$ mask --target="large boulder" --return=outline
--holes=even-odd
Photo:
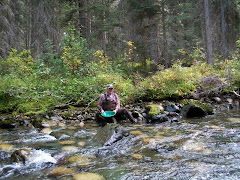
[[[179,107],[175,104],[170,102],[166,102],[164,106],[165,111],[170,112],[174,112],[179,113],[180,111]]]
[[[193,99],[189,100],[184,100],[182,101],[183,107],[181,110],[180,115],[183,117],[189,118],[200,117],[204,117],[204,116],[213,114],[213,109],[209,104],[196,100],[192,100]]]
[[[166,114],[161,114],[164,113],[164,107],[163,109],[162,105],[156,104],[151,104],[146,106],[147,122],[150,123],[160,123],[165,122],[169,120]]]
[[[97,134],[93,137],[93,141],[101,145],[109,146],[123,138],[123,137],[128,135],[128,133],[126,129],[121,126],[117,124],[107,124],[107,125],[100,129]]]
[[[169,117],[168,119],[167,114],[158,114],[160,115],[156,115],[150,116],[152,117],[148,119],[148,123],[161,123],[169,121]]]

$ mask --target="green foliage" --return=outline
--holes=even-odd
[[[235,52],[232,56],[232,60],[230,61],[229,62],[228,66],[229,72],[228,72],[230,77],[232,80],[233,86],[235,89],[240,88],[240,39],[236,42],[237,44],[237,48]]]
[[[196,65],[189,67],[190,68],[179,66],[181,65],[176,64],[171,68],[163,71],[159,71],[159,72],[152,76],[147,78],[141,82],[137,88],[136,99],[155,100],[159,100],[167,98],[174,98],[183,97],[189,95],[197,89],[195,88],[199,85],[199,81],[201,78],[209,73],[209,67],[204,63],[205,64]]]
[[[1,62],[2,70],[6,73],[15,73],[19,75],[26,74],[26,73],[31,74],[33,69],[33,60],[32,56],[31,56],[29,51],[25,50],[18,52],[19,51],[15,49],[11,49],[13,50],[9,53],[9,55],[6,60]]]
[[[195,47],[190,51],[188,53],[186,50],[182,49],[178,49],[179,54],[180,52],[180,57],[181,57],[180,59],[181,63],[185,66],[190,66],[196,63],[202,62],[201,63],[205,62],[206,56],[206,55],[203,48],[201,48],[197,46]]]
[[[136,72],[137,68],[142,67],[149,71],[151,64],[151,60],[146,60],[145,66],[137,64],[134,60],[133,51],[135,46],[129,41],[129,51],[122,60],[129,63],[124,68],[124,64],[119,64],[120,60],[115,62],[115,66],[110,62],[110,57],[106,56],[102,50],[98,50],[91,54],[83,39],[75,39],[73,34],[70,36],[66,36],[65,42],[63,47],[71,49],[68,51],[64,50],[63,54],[68,52],[70,57],[63,55],[62,56],[68,71],[64,71],[61,73],[54,72],[56,54],[52,49],[51,41],[46,42],[46,52],[38,59],[34,61],[27,51],[19,52],[15,50],[10,54],[6,61],[1,62],[1,66],[5,68],[5,73],[0,78],[0,112],[12,112],[16,114],[23,112],[29,114],[38,114],[53,108],[57,105],[71,101],[80,106],[87,106],[91,101],[95,108],[96,103],[100,94],[106,91],[106,84],[113,83],[115,87],[115,91],[120,96],[122,106],[135,101],[146,101],[159,100],[171,98],[187,97],[193,93],[200,84],[203,77],[213,77],[217,79],[222,79],[218,82],[226,82],[235,89],[239,88],[240,71],[239,48],[230,60],[226,60],[225,62],[219,61],[214,68],[206,63],[201,63],[202,58],[201,49],[191,52],[189,57],[197,59],[194,65],[187,67],[183,67],[180,60],[170,68],[158,72],[151,76],[145,78]],[[72,71],[70,64],[75,60],[81,60],[77,70]],[[125,71],[128,67],[131,71],[131,74]],[[70,29],[70,34],[75,32]],[[80,50],[81,53],[77,52],[74,50]],[[182,48],[181,53],[185,52]]]
[[[79,73],[83,75],[86,73],[84,67],[85,64],[87,63],[88,57],[90,53],[89,48],[88,50],[86,39],[82,38],[77,30],[73,29],[70,25],[69,28],[66,32],[64,37],[62,41],[63,52],[62,53],[61,58],[69,73],[73,74],[71,75],[77,75],[75,74]]]
[[[131,10],[137,14],[135,15],[139,18],[142,18],[147,15],[148,17],[152,17],[153,16],[160,10],[160,6],[157,4],[153,2],[155,1],[149,0],[129,0],[128,2],[130,6],[130,10]]]
[[[63,63],[61,59],[60,59],[58,54],[56,53],[55,46],[53,43],[53,41],[49,39],[46,39],[44,44],[43,51],[40,55],[39,58],[39,63],[35,63],[36,66],[40,66],[42,68],[37,67],[36,70],[41,70],[41,72],[46,71],[44,70],[50,71],[48,72],[52,74],[57,73],[61,73],[64,71],[63,67]]]

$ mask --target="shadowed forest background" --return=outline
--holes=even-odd
[[[145,101],[154,101],[172,98],[176,99],[189,97],[200,88],[205,89],[211,89],[221,84],[226,84],[222,93],[232,90],[238,92],[240,85],[240,41],[239,36],[240,26],[240,0],[195,0],[189,1],[179,0],[55,0],[0,0],[0,73],[1,77],[0,86],[0,112],[27,113],[37,113],[45,111],[63,103],[72,103],[78,106],[96,105],[96,99],[105,89],[107,83],[114,83],[123,104]]]

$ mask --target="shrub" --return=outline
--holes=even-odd
[[[13,49],[12,50],[7,58],[7,60],[2,62],[2,66],[5,71],[5,73],[15,73],[19,75],[26,74],[30,74],[32,73],[33,63],[33,59],[28,50],[24,50],[20,52],[17,51],[19,50]]]

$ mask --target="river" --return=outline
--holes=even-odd
[[[40,179],[49,180],[56,179],[71,180],[75,178],[74,174],[79,174],[83,172],[89,172],[97,174],[107,180],[148,180],[171,179],[189,179],[193,180],[212,179],[240,179],[240,110],[233,110],[231,111],[224,111],[208,117],[196,119],[184,119],[179,122],[172,123],[168,122],[160,124],[150,124],[140,123],[136,124],[126,123],[121,124],[130,134],[110,146],[103,146],[93,141],[93,137],[97,134],[101,127],[94,122],[86,122],[84,126],[71,125],[61,126],[54,124],[49,127],[51,131],[42,131],[42,129],[18,128],[12,130],[0,129],[0,147],[9,154],[18,149],[26,149],[31,151],[25,163],[19,162],[12,162],[8,159],[0,162],[0,179],[15,180],[33,180]],[[61,168],[59,173],[54,172],[59,166],[69,170],[65,172]]]

